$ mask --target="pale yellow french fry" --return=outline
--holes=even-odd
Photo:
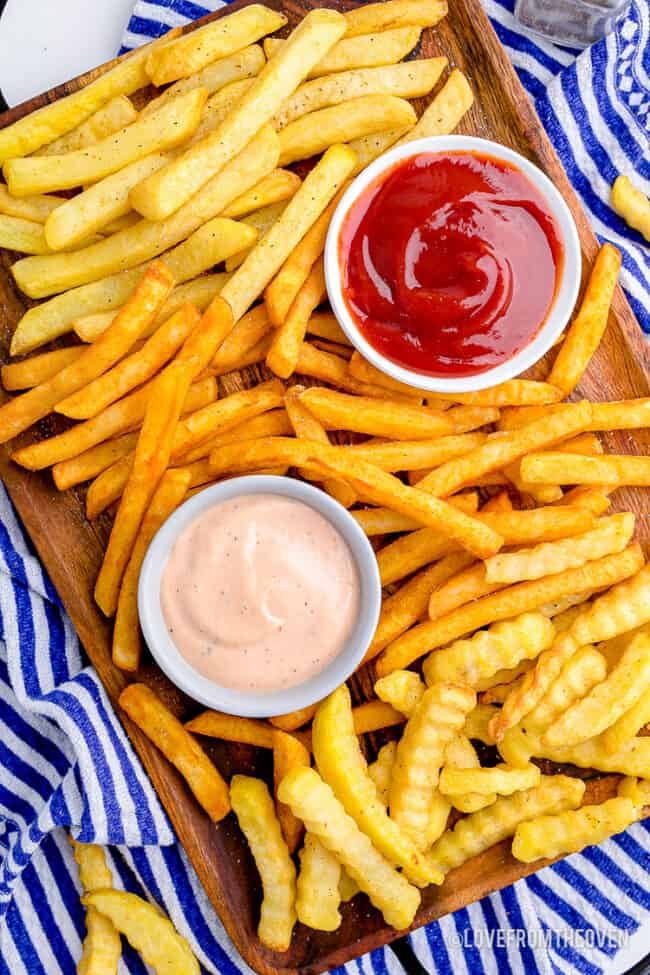
[[[275,203],[287,200],[294,196],[301,185],[301,181],[297,174],[291,171],[283,169],[276,169],[267,176],[235,199],[224,209],[223,214],[233,219],[247,217],[260,208]]]
[[[20,217],[15,217],[0,213],[0,246],[5,249],[29,255],[42,255],[51,253],[51,248],[47,242],[42,224]]]
[[[14,123],[5,127],[0,135],[0,162],[32,153],[83,123],[95,112],[113,99],[121,95],[129,95],[148,84],[148,77],[145,70],[145,62],[153,48],[165,45],[180,33],[180,29],[175,29],[146,47],[136,51],[102,74],[96,79],[68,96],[56,100],[26,115]]]
[[[473,745],[465,734],[457,734],[448,744],[445,752],[444,765],[440,775],[445,773],[446,768],[457,770],[476,769],[480,768],[480,762]],[[450,804],[462,813],[473,813],[493,803],[497,797],[496,793],[487,793],[471,792],[467,789],[463,789],[460,793],[450,797]]]
[[[474,96],[468,81],[464,74],[459,70],[455,68],[451,72],[445,84],[422,115],[415,126],[402,137],[397,144],[399,145],[421,138],[449,134],[453,132],[472,105],[474,100]]]
[[[410,102],[392,95],[366,95],[309,113],[286,125],[279,133],[280,145],[280,165],[287,165],[301,159],[307,159],[324,151],[330,146],[366,136],[374,132],[404,127],[414,124],[416,117]]]
[[[158,87],[191,75],[204,69],[213,62],[226,58],[286,25],[287,17],[261,4],[252,4],[225,17],[217,19],[179,38],[165,47],[151,52],[146,60],[146,70],[152,82]]]
[[[422,30],[418,25],[392,28],[374,33],[366,33],[352,37],[345,37],[332,47],[322,59],[312,68],[307,77],[312,78],[357,69],[396,64],[408,55],[418,43]],[[269,59],[282,48],[284,41],[278,38],[269,37],[264,40],[263,44],[266,55]]]
[[[421,856],[412,841],[388,815],[379,798],[374,784],[368,773],[355,731],[349,692],[343,684],[318,707],[312,727],[312,741],[315,760],[321,774],[345,809],[382,855],[390,862],[398,864],[413,883],[423,886],[436,881],[436,874],[429,871],[426,859]],[[284,782],[280,789],[280,798],[285,802]],[[300,816],[290,799],[294,813]],[[353,877],[363,886],[357,876],[352,872]],[[349,864],[341,858],[346,870]],[[307,829],[312,828],[306,820]]]
[[[611,726],[607,728],[602,737],[604,746],[607,751],[614,753],[618,751],[643,728],[650,722],[650,690],[646,689],[640,696],[634,705],[616,720]]]
[[[88,907],[85,919],[86,933],[78,966],[78,971],[89,974],[106,972],[116,972],[122,949],[120,934],[110,920],[93,907]],[[69,837],[79,869],[79,874],[84,893],[112,887],[112,875],[106,863],[104,851],[100,846],[80,843]]]
[[[347,25],[346,34],[347,38],[402,26],[434,27],[447,13],[447,0],[389,0],[389,2],[366,4],[345,14]]]
[[[621,264],[621,253],[607,242],[601,248],[595,260],[579,311],[568,330],[565,340],[561,346],[548,379],[549,383],[559,388],[565,396],[572,392],[582,376],[599,344],[606,327]]]
[[[211,133],[162,170],[145,180],[132,193],[132,206],[149,219],[160,220],[168,217],[187,202],[203,185],[212,173],[218,172],[242,150],[260,128],[272,119],[284,100],[306,76],[310,69],[345,32],[346,24],[342,16],[333,10],[312,10],[293,32],[281,51],[264,67],[224,121]]]
[[[45,156],[58,155],[93,145],[101,140],[135,121],[138,117],[138,113],[129,98],[125,95],[120,95],[110,101],[79,126],[40,149],[33,155],[38,156]]]
[[[296,369],[300,351],[306,332],[308,320],[315,309],[326,297],[326,290],[323,259],[319,258],[314,265],[303,285],[291,305],[284,321],[274,332],[266,363],[269,369],[283,379],[288,379]]]
[[[498,554],[485,562],[486,578],[495,583],[511,584],[520,581],[539,578],[579,566],[587,562],[624,549],[633,537],[635,519],[632,513],[627,512],[602,519],[590,532],[564,540],[543,544],[532,549],[520,549],[516,552]]]
[[[53,210],[45,222],[44,231],[47,244],[53,251],[72,247],[131,211],[128,192],[142,179],[163,166],[172,156],[168,153],[156,152],[135,161],[98,181]]]
[[[632,544],[624,552],[604,557],[579,568],[543,579],[520,583],[454,611],[442,619],[419,624],[401,636],[385,649],[375,665],[377,675],[382,676],[396,669],[403,669],[428,652],[491,623],[510,618],[521,613],[537,609],[567,592],[583,592],[612,585],[635,574],[643,563],[643,555],[638,545]],[[513,723],[519,720],[518,714]]]
[[[580,645],[588,643],[598,643],[629,632],[650,622],[650,565],[645,565],[630,579],[621,583],[597,598],[577,618],[572,626],[571,631]]]
[[[433,652],[424,662],[423,672],[428,685],[440,681],[453,681],[465,683],[474,688],[481,681],[496,674],[499,670],[513,668],[523,660],[533,659],[550,646],[554,638],[555,630],[551,620],[539,613],[529,612],[511,620],[493,624],[489,629],[480,631],[469,639],[455,641],[447,647]]]
[[[439,784],[440,791],[443,795],[454,796],[462,795],[468,791],[485,795],[511,795],[516,792],[532,788],[540,784],[541,776],[539,768],[532,763],[522,768],[500,764],[489,768],[455,768],[447,765],[442,769]]]
[[[326,848],[336,856],[352,879],[382,913],[387,923],[400,930],[411,925],[420,902],[420,894],[379,852],[365,833],[359,828],[330,787],[314,769],[291,770],[280,785],[279,798],[290,806],[295,814],[304,821],[309,833],[316,836]]]
[[[15,196],[27,196],[76,187],[99,180],[146,156],[173,148],[188,139],[197,128],[207,96],[206,90],[198,88],[191,91],[164,105],[149,116],[135,121],[92,146],[57,155],[8,160],[2,167],[9,191]]]
[[[468,713],[475,707],[476,699],[474,692],[460,684],[438,683],[427,689],[417,703],[398,744],[390,792],[390,816],[411,839],[418,849],[426,848],[430,809],[438,782],[439,771],[443,763],[446,746],[463,727]]]
[[[629,177],[621,175],[614,182],[611,192],[611,203],[613,208],[625,221],[628,225],[644,236],[646,240],[650,241],[650,200],[642,191],[635,187]]]
[[[342,868],[339,883],[339,890],[341,902],[346,903],[353,899],[360,891],[359,885],[351,877],[344,868]]]
[[[616,797],[596,805],[588,805],[576,810],[567,810],[554,815],[544,815],[518,825],[512,842],[512,853],[515,858],[527,863],[540,859],[553,859],[559,856],[581,851],[586,846],[599,843],[611,836],[621,832],[638,818],[637,808],[630,799]]]
[[[620,783],[618,789],[618,795],[631,800],[637,807],[641,808],[650,805],[650,780],[631,777],[626,777]]]
[[[25,198],[18,198],[11,195],[4,184],[0,184],[0,213],[40,224],[44,224],[50,214],[58,207],[66,202],[64,197],[45,195],[36,195]]]
[[[250,88],[253,78],[248,78],[231,82],[208,99],[204,108],[199,125],[191,138],[183,148],[188,148],[200,141],[213,131],[227,116],[244,93]]]
[[[169,220],[157,222],[142,221],[96,244],[70,254],[58,254],[40,258],[24,259],[13,265],[12,271],[20,287],[31,296],[41,297],[88,282],[93,282],[146,261],[185,240],[205,223],[223,211],[227,205],[270,173],[276,166],[279,149],[277,137],[272,129],[264,127],[237,157],[205,185],[200,192]],[[61,305],[75,308],[75,317],[91,309],[81,307],[77,296],[60,295],[49,304],[49,318],[58,314]],[[105,291],[100,288],[104,303],[92,311],[107,310]],[[39,308],[28,311],[18,327],[26,330],[25,320],[31,312],[39,313]],[[42,324],[42,315],[34,314],[35,320]],[[241,240],[233,253],[245,246]],[[26,264],[27,260],[48,263]],[[57,335],[66,330],[60,326]]]
[[[376,681],[374,687],[375,693],[379,699],[388,703],[408,717],[412,715],[426,690],[426,686],[418,674],[412,671],[394,671],[394,672]]]
[[[496,714],[498,714],[498,708],[492,705],[478,704],[468,715],[463,729],[463,733],[467,738],[480,741],[487,745],[495,745],[495,740],[489,729],[491,722]]]
[[[390,788],[397,747],[397,741],[391,741],[384,745],[379,751],[376,760],[368,766],[368,774],[374,783],[379,797],[384,806],[388,807],[389,802]]]
[[[532,454],[524,458],[521,465],[522,476],[531,484],[558,483],[558,477],[562,479],[562,483],[623,486],[625,485],[650,486],[650,458],[626,455],[605,455],[601,457],[592,457],[551,451],[538,454]]]
[[[545,814],[554,814],[579,807],[585,788],[584,782],[564,775],[543,776],[540,785],[511,796],[498,798],[493,804],[459,821],[452,830],[447,831],[433,847],[432,855],[436,862],[445,873],[513,834],[521,823]]]
[[[341,871],[340,862],[332,852],[326,848],[314,834],[307,833],[303,847],[299,854],[300,866],[297,882],[296,909],[298,920],[309,928],[325,931],[336,931],[342,922],[339,906],[341,900],[339,886]]]
[[[557,678],[536,706],[524,719],[526,727],[538,730],[546,729],[576,702],[588,695],[592,689],[606,679],[607,667],[605,659],[599,651],[590,644],[578,649],[563,666]]]
[[[403,128],[393,129],[375,133],[350,141],[349,146],[357,156],[357,162],[353,171],[352,175],[356,176],[361,172],[373,161],[402,139],[414,126]]]

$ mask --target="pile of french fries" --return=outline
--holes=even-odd
[[[323,248],[331,216],[348,181],[382,151],[401,140],[451,132],[473,103],[462,72],[453,70],[418,121],[409,100],[433,91],[446,67],[444,57],[398,63],[447,12],[443,0],[389,0],[344,14],[315,9],[284,39],[268,37],[286,18],[255,4],[181,37],[169,35],[132,55],[80,91],[1,130],[0,244],[31,254],[11,267],[16,283],[30,297],[48,299],[27,310],[13,336],[12,353],[27,354],[71,331],[82,341],[29,356],[2,368],[4,389],[21,393],[0,407],[0,443],[9,441],[52,412],[74,421],[63,433],[12,445],[13,461],[32,471],[50,468],[57,490],[87,484],[87,518],[115,515],[94,595],[101,610],[114,619],[113,660],[123,671],[137,673],[141,654],[136,595],[141,564],[153,534],[183,500],[222,478],[249,472],[291,473],[316,483],[347,507],[373,541],[385,594],[379,624],[362,666],[376,697],[355,707],[346,685],[318,705],[264,722],[205,712],[184,726],[144,684],[131,683],[120,697],[122,708],[177,768],[215,824],[233,809],[257,863],[264,890],[258,936],[272,949],[287,950],[296,920],[318,930],[337,930],[341,903],[362,891],[396,930],[413,924],[423,889],[496,843],[512,836],[512,855],[525,862],[562,855],[626,828],[650,802],[650,630],[650,570],[635,539],[633,512],[607,513],[616,487],[650,485],[650,457],[605,455],[597,433],[650,427],[650,399],[591,404],[573,395],[606,329],[621,256],[606,244],[595,259],[584,294],[544,382],[519,378],[477,393],[437,398],[389,379],[354,352],[330,311],[324,310]],[[273,751],[274,786],[240,774],[226,783],[196,738],[205,735]],[[549,762],[623,776],[616,799],[585,807],[583,776],[541,774]],[[137,112],[128,97],[151,81],[165,88]],[[386,729],[385,744],[368,766],[362,736]],[[318,156],[304,180],[283,166]],[[249,388],[232,391],[239,370],[256,365]],[[492,747],[496,762],[478,759],[476,741]]]

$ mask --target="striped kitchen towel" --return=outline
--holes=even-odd
[[[77,873],[65,835],[68,829],[81,840],[107,844],[115,884],[158,902],[192,945],[206,971],[232,975],[249,971],[235,952],[206,898],[140,765],[116,719],[95,672],[87,664],[66,616],[0,485],[0,975],[73,975],[85,928]],[[621,943],[642,924],[650,923],[650,822],[646,821],[601,845],[575,855],[410,936],[412,947],[428,973],[594,973],[608,969]],[[527,41],[512,18],[510,1],[486,0],[489,12],[601,237],[612,240],[625,251],[625,287],[644,326],[650,332],[650,291],[646,284],[649,254],[639,237],[626,229],[608,207],[608,188],[617,172],[636,173],[645,191],[650,191],[646,134],[650,94],[650,67],[647,40],[650,18],[647,0],[638,0],[614,35],[575,61],[572,53],[552,45]],[[124,42],[128,49],[221,5],[217,0],[154,0],[138,2]],[[380,949],[339,971],[375,975],[405,972],[390,949]],[[142,962],[127,947],[120,972],[146,975]]]

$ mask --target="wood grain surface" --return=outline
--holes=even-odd
[[[333,934],[318,933],[298,925],[290,951],[280,955],[262,946],[256,936],[260,888],[252,857],[231,815],[216,827],[196,803],[180,776],[126,717],[119,715],[220,918],[247,963],[258,973],[315,975],[399,937],[361,895],[343,907],[343,926]],[[477,100],[457,131],[489,138],[514,148],[535,162],[549,175],[571,208],[581,238],[585,273],[598,249],[596,239],[536,115],[482,9],[480,0],[454,0],[449,16],[435,31],[426,31],[415,56],[445,55],[468,75]],[[111,662],[109,626],[93,602],[92,591],[110,525],[104,518],[90,524],[84,517],[84,490],[57,493],[48,472],[30,473],[10,463],[7,448],[0,448],[0,474],[45,566],[113,703],[128,680]],[[575,396],[599,401],[649,396],[650,357],[645,340],[625,298],[619,288],[605,338]],[[443,886],[426,890],[414,927],[451,912],[538,869],[514,861],[505,842],[449,874]],[[0,255],[0,360],[7,361],[11,333],[29,302],[16,289],[8,269],[17,256],[4,251]],[[270,776],[270,757],[251,748],[204,740],[206,749],[226,777],[234,770]],[[148,659],[136,677],[155,688],[180,718],[190,718],[200,708],[175,689]],[[86,84],[104,70],[106,65],[0,116],[0,127]],[[639,490],[617,491],[613,507],[635,511],[640,540],[648,553],[650,542],[646,496]],[[604,436],[607,451],[644,453],[649,434],[644,430],[633,437],[624,432]],[[223,394],[257,383],[265,371],[252,368],[220,379]],[[268,0],[270,6],[283,9],[293,26],[314,3],[310,0]],[[50,417],[18,439],[22,445],[64,428],[63,419]],[[602,777],[588,782],[588,795],[598,800],[614,794],[616,777]],[[355,680],[354,692],[359,700],[372,690],[372,673],[366,672]],[[246,5],[247,0],[240,0],[206,20]],[[321,4],[347,10],[355,4],[346,1]],[[537,379],[545,376],[547,367],[540,363],[532,373]],[[385,740],[380,734],[372,747]]]

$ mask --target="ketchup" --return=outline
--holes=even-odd
[[[340,237],[339,252],[345,302],[361,333],[376,350],[401,366],[432,376],[469,376],[479,374],[509,359],[531,341],[549,314],[559,281],[563,256],[558,229],[543,196],[517,167],[477,152],[423,153],[399,163],[369,187],[348,211]]]

